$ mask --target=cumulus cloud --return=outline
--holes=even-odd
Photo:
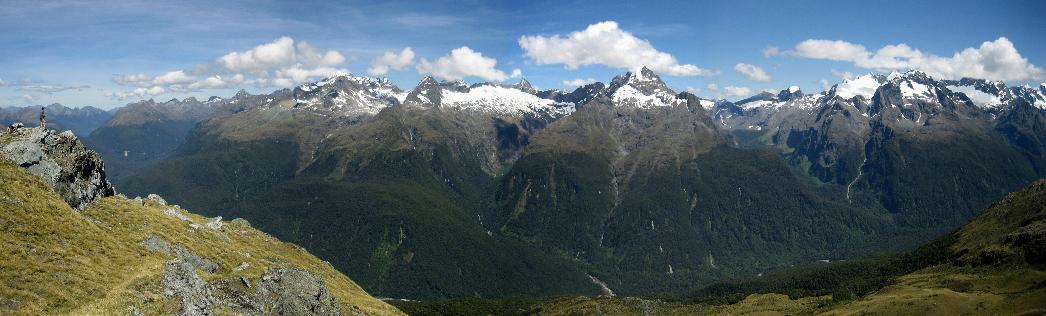
[[[502,81],[509,78],[504,72],[496,69],[497,59],[486,57],[466,46],[454,49],[449,54],[432,61],[423,58],[416,67],[417,72],[424,74],[430,74],[434,76],[449,80],[460,80],[466,77],[476,77],[493,81]]]
[[[398,53],[391,51],[386,51],[381,55],[372,60],[372,66],[368,69],[368,73],[372,75],[384,75],[388,73],[390,69],[398,70],[402,70],[413,64],[415,55],[411,47],[407,47]]]
[[[346,61],[344,55],[334,50],[321,50],[303,41],[296,41],[289,37],[281,37],[272,42],[263,44],[245,51],[230,52],[218,58],[212,63],[199,65],[190,71],[176,70],[153,76],[145,74],[117,74],[112,76],[112,80],[115,84],[136,88],[128,91],[108,93],[110,97],[121,99],[136,97],[152,96],[170,92],[183,92],[213,89],[227,88],[244,84],[252,84],[259,87],[286,87],[306,81],[348,72],[336,66]],[[407,66],[388,65],[399,69]],[[406,51],[413,57],[413,52],[408,49]]]
[[[706,89],[707,88],[710,90],[718,90],[719,86],[717,84],[713,83],[710,83],[706,85]]]
[[[187,87],[191,90],[206,89],[213,89],[224,88],[244,83],[246,80],[244,75],[240,74],[237,74],[229,77],[224,77],[220,75],[214,75],[198,81],[194,82]]]
[[[702,90],[700,88],[689,86],[687,86],[686,89],[687,92],[694,93],[698,93]]]
[[[513,78],[518,78],[523,76],[521,69],[516,68],[512,70],[510,77]]]
[[[194,82],[197,79],[188,75],[182,70],[172,71],[156,77],[153,81],[153,84],[158,85],[167,85],[186,84]]]
[[[632,70],[645,66],[657,72],[672,76],[706,76],[717,75],[719,71],[700,68],[691,64],[680,64],[674,56],[657,50],[647,41],[619,28],[615,21],[606,21],[590,25],[584,30],[572,32],[564,36],[559,35],[547,36],[522,36],[518,41],[526,56],[539,64],[563,64],[568,70],[587,65],[601,65]]]
[[[37,99],[34,95],[26,94],[25,94],[21,96],[22,99],[28,103],[32,103],[36,101]]]
[[[772,80],[771,76],[767,74],[764,70],[756,66],[748,64],[743,63],[739,63],[735,65],[734,70],[740,73],[748,79],[751,80],[761,82],[767,82]]]
[[[968,77],[1008,81],[1034,79],[1042,79],[1046,73],[1040,68],[1032,64],[1018,52],[1013,43],[1003,36],[993,41],[985,41],[978,47],[970,47],[955,53],[949,58],[926,53],[905,44],[887,45],[873,52],[861,45],[839,40],[809,39],[796,44],[795,49],[780,54],[808,58],[850,62],[861,68],[889,70],[900,69],[918,69],[935,77],[953,79]]]
[[[250,73],[261,76],[273,69],[288,67],[309,68],[317,68],[328,67],[343,63],[346,59],[343,55],[333,49],[323,52],[317,49],[306,42],[299,42],[295,45],[295,40],[285,36],[270,43],[262,44],[250,50],[239,52],[232,52],[219,57],[215,63],[234,72]]]
[[[734,98],[745,97],[752,95],[752,89],[747,87],[731,86],[727,86],[723,88],[725,96]]]
[[[289,37],[281,37],[273,42],[260,45],[250,50],[241,52],[232,52],[218,58],[217,63],[218,64],[234,71],[248,72],[257,73],[275,66],[279,66],[291,64],[294,58],[294,40]]]
[[[563,81],[561,84],[564,86],[576,87],[583,86],[597,82],[597,80],[593,78],[578,78],[576,79]]]

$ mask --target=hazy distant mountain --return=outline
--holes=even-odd
[[[57,103],[45,106],[48,123],[48,128],[56,130],[70,130],[79,135],[87,135],[97,128],[102,125],[112,116],[111,112],[89,106],[73,108],[70,108]],[[20,122],[29,126],[36,126],[39,121],[41,106],[28,106],[26,107],[12,107],[0,108],[0,123],[5,127],[13,123]]]
[[[174,99],[164,102],[157,102],[152,99],[129,104],[116,110],[104,124],[88,134],[84,141],[91,148],[101,154],[112,168],[111,175],[114,180],[145,165],[168,156],[183,143],[187,134],[198,122],[211,116],[236,110],[236,102],[245,102],[252,97],[242,91],[229,101],[216,97],[201,102],[192,97],[182,100]]]

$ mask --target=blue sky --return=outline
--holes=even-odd
[[[557,1],[279,2],[158,2],[2,1],[0,14],[0,107],[59,102],[71,106],[89,105],[110,108],[140,99],[227,96],[242,88],[255,93],[265,93],[337,70],[367,75],[377,57],[389,51],[400,58],[399,69],[370,74],[388,77],[405,90],[412,89],[425,73],[470,82],[494,80],[517,81],[514,70],[540,88],[570,88],[563,81],[590,78],[605,82],[640,63],[655,62],[663,78],[678,91],[690,89],[700,96],[737,99],[743,94],[798,85],[808,92],[822,91],[822,80],[833,85],[849,74],[915,68],[939,77],[980,76],[1022,85],[1044,82],[1043,71],[1046,67],[1046,1],[954,1],[922,2],[910,1],[642,1],[617,2]],[[291,40],[294,58],[266,63],[243,57],[260,45],[277,42],[285,37]],[[237,67],[219,60],[233,52],[240,53]],[[305,41],[319,57],[310,60],[298,45]],[[524,48],[522,36],[551,45]],[[621,39],[638,40],[638,46],[621,50]],[[415,58],[398,55],[409,46]],[[661,59],[635,57],[648,53]],[[202,81],[216,75],[209,86]],[[179,76],[158,77],[177,71]]]

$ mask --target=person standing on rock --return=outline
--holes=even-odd
[[[41,128],[46,130],[46,118],[45,107],[41,107],[40,118],[39,117],[40,122],[39,125]]]

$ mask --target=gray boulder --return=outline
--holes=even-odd
[[[282,268],[269,268],[259,284],[257,293],[259,300],[265,304],[267,313],[282,315],[341,315],[336,305],[333,297],[323,279],[311,273],[302,270]]]
[[[164,296],[180,300],[181,304],[180,315],[214,315],[211,309],[212,301],[207,284],[197,273],[193,265],[180,259],[174,259],[166,262],[165,267],[165,272],[162,280],[163,292]]]
[[[86,148],[73,133],[67,131],[59,134],[39,128],[19,128],[0,138],[0,157],[10,160],[22,167],[39,176],[71,206],[81,211],[100,197],[111,196],[115,193],[113,188],[106,176],[102,159],[97,153]]]

